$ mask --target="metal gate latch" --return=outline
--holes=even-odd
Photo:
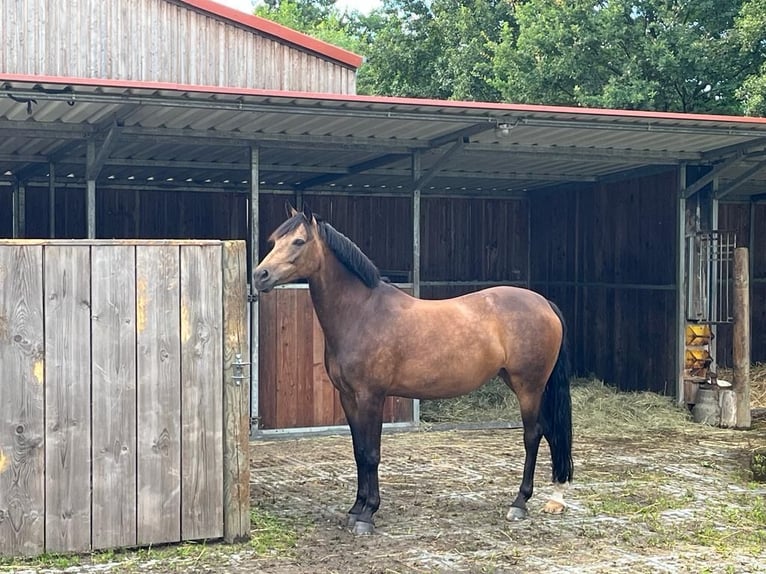
[[[242,382],[246,377],[244,373],[244,367],[250,365],[250,362],[243,362],[241,353],[235,354],[235,359],[232,365],[234,372],[232,378],[236,386],[240,386]]]

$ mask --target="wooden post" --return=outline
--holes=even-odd
[[[748,248],[742,247],[735,249],[734,258],[733,345],[733,388],[736,394],[737,411],[736,428],[746,429],[751,427],[750,398],[750,321]]]
[[[224,440],[223,451],[224,539],[228,542],[240,541],[249,538],[250,532],[249,500],[250,494],[249,449],[249,407],[249,378],[245,376],[245,368],[237,363],[246,363],[249,357],[247,323],[246,247],[244,241],[226,241],[223,247],[223,337],[224,353],[223,408]]]

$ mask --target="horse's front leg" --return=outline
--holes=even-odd
[[[378,472],[382,426],[382,413],[385,396],[356,393],[340,393],[341,402],[351,431],[354,453],[357,469],[358,484],[356,501],[349,511],[348,524],[355,534],[372,534],[374,530],[373,515],[378,510],[380,503]]]

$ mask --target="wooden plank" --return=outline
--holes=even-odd
[[[316,382],[313,377],[313,324],[314,310],[311,298],[307,289],[296,290],[297,332],[297,345],[295,358],[297,370],[296,381],[297,401],[296,426],[315,426],[313,406],[311,400]]]
[[[334,387],[326,371],[324,363],[324,335],[312,306],[312,366],[313,398],[312,402],[313,412],[312,420],[316,426],[336,425],[336,418],[335,411],[337,399]]]
[[[223,447],[223,517],[224,539],[228,542],[240,541],[250,537],[250,516],[249,427],[250,390],[249,377],[241,379],[236,378],[247,373],[247,369],[233,366],[237,359],[247,363],[249,356],[247,322],[246,248],[244,241],[228,241],[223,246],[223,386],[223,422],[224,426]]]
[[[91,251],[92,277],[91,285],[92,301],[92,358],[93,372],[92,405],[93,444],[93,512],[93,549],[100,549],[136,545],[136,363],[135,248],[130,246],[92,246]]]
[[[277,354],[277,301],[279,290],[268,293],[259,294],[259,324],[257,330],[259,341],[259,393],[258,397],[259,403],[258,415],[260,420],[259,424],[260,428],[269,429],[276,428],[277,364],[276,360]]]
[[[296,289],[278,289],[277,294],[277,346],[276,413],[276,422],[277,428],[290,428],[298,426],[297,421],[297,377],[298,373],[296,360],[298,332],[297,323],[297,300]]]
[[[179,246],[145,246],[136,250],[136,303],[138,404],[137,435],[137,495],[138,499],[137,524],[137,544],[146,545],[181,540],[180,519],[181,430],[180,425],[180,345]]]
[[[90,408],[91,385],[90,250],[88,246],[52,246],[45,249],[44,262],[45,308],[45,400],[46,418],[45,441],[46,552],[85,552],[91,548],[91,496],[90,487],[91,431]]]
[[[183,246],[181,250],[181,357],[182,389],[181,394],[182,446],[181,502],[181,535],[184,540],[218,538],[223,536],[223,456],[222,452],[223,430],[223,391],[221,371],[223,362],[222,341],[222,250],[220,246]]]
[[[3,378],[0,405],[0,517],[0,555],[36,555],[44,552],[44,431],[43,427],[44,369],[42,247],[22,246],[18,247],[0,246],[0,362],[3,372],[11,375]]]

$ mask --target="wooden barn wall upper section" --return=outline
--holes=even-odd
[[[585,186],[577,190],[569,188],[544,196],[533,196],[531,206],[531,288],[541,292],[560,306],[568,322],[575,369],[581,375],[593,374],[624,390],[649,390],[672,393],[675,388],[674,360],[675,322],[676,190],[678,185],[675,170],[660,174],[614,183]]]
[[[81,0],[77,2],[62,2],[58,0],[9,0],[0,3],[0,72],[19,74],[175,83],[182,84],[347,94],[355,93],[355,70],[347,66],[236,23],[170,0]]]
[[[486,286],[484,282],[511,282],[524,284],[527,280],[528,226],[528,208],[525,199],[491,199],[441,198],[423,197],[421,206],[421,296],[425,298],[441,298],[454,296]],[[412,271],[412,199],[405,197],[307,195],[303,198],[314,212],[320,215],[359,246],[391,281],[410,282]],[[261,256],[268,251],[267,237],[285,219],[284,196],[273,195],[261,197]],[[445,285],[449,281],[467,282],[460,285]]]

